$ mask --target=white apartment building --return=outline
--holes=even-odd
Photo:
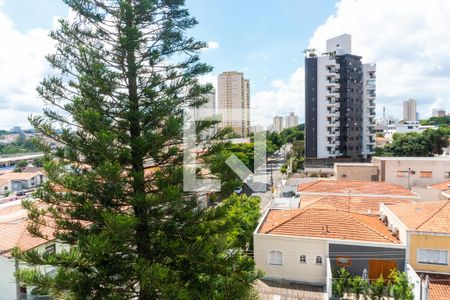
[[[249,80],[244,78],[244,74],[236,71],[223,72],[218,77],[218,102],[219,114],[221,115],[222,121],[219,128],[232,127],[236,134],[243,138],[248,137],[250,130],[250,85]]]
[[[345,34],[327,40],[327,54],[319,57],[310,54],[305,60],[305,125],[306,159],[312,159],[335,158],[341,156],[357,160],[373,153],[375,142],[374,138],[376,83],[376,64],[362,64],[362,57],[352,54],[351,47],[351,35]]]
[[[417,104],[416,100],[412,99],[409,99],[403,102],[403,120],[406,121],[417,121]]]
[[[273,131],[279,133],[283,130],[283,117],[279,116],[275,116],[273,119]]]
[[[285,117],[285,128],[289,128],[296,127],[299,123],[299,119],[297,115],[296,116],[294,112],[290,112],[288,116]]]

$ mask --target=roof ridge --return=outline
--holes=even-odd
[[[350,214],[349,212],[349,217],[350,217],[354,220],[368,229],[373,232],[392,242],[397,242],[397,241],[387,236],[386,236],[380,232],[368,226],[368,225],[354,217],[353,215],[363,215],[358,213],[352,212]]]
[[[320,180],[317,180],[309,182],[299,184],[299,186],[303,184],[305,185],[305,189],[306,188],[310,187],[316,184],[320,181],[323,181],[319,179]],[[297,191],[300,191],[298,186]]]
[[[446,206],[450,203],[450,200],[446,200],[442,201],[445,202],[442,206],[433,213],[414,229],[418,230],[421,227],[423,226],[433,218],[438,213]]]
[[[303,208],[305,209],[317,203],[327,197],[331,195],[323,195],[323,196],[313,200],[311,200],[311,203],[310,203],[304,207]],[[301,197],[300,200],[301,201]],[[301,202],[300,203],[301,206]],[[311,208],[313,208],[312,206]]]
[[[274,229],[278,228],[282,225],[283,225],[288,222],[292,220],[294,218],[298,216],[306,211],[306,208],[301,208],[300,207],[299,212],[296,213],[291,217],[277,225],[272,228],[271,228],[267,231],[264,233],[269,233],[273,231]]]

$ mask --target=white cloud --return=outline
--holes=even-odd
[[[304,118],[304,68],[298,68],[286,81],[280,80],[275,80],[271,82],[271,89],[269,90],[256,92],[251,99],[251,108],[254,109],[252,116],[252,124],[260,124],[266,127],[271,124],[274,116],[276,115],[285,116],[290,112],[294,112],[299,116],[301,120]]]
[[[422,118],[429,116],[432,108],[443,106],[448,110],[450,106],[450,18],[450,1],[444,0],[423,1],[419,0],[400,1],[384,0],[342,0],[336,7],[336,13],[328,18],[325,23],[318,27],[311,38],[309,47],[319,48],[318,54],[324,50],[326,39],[344,33],[352,34],[352,52],[362,56],[364,62],[374,61],[377,65],[377,91],[378,113],[384,104],[387,109],[387,114],[401,116],[401,109],[402,99],[415,98],[418,102],[418,110]]]
[[[27,121],[27,116],[31,113],[37,113],[41,111],[42,105],[42,101],[37,98],[36,88],[48,70],[48,65],[45,59],[45,55],[51,52],[54,44],[48,36],[48,31],[43,29],[34,29],[24,33],[18,31],[9,17],[1,11],[2,1],[0,1],[0,39],[2,42],[2,47],[0,47],[0,64],[1,68],[0,75],[0,128],[9,128],[13,125],[19,125],[25,127],[30,127]]]

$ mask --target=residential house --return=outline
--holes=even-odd
[[[434,157],[373,157],[371,163],[336,163],[334,166],[334,174],[337,180],[363,180],[380,181],[403,186],[409,188],[420,187],[425,188],[430,185],[437,184],[450,178],[450,156],[436,156]]]
[[[297,190],[300,195],[300,207],[303,208],[313,205],[331,209],[340,209],[363,213],[376,213],[381,203],[389,203],[393,204],[400,203],[410,203],[420,199],[419,195],[401,186],[384,182],[368,181],[328,180],[320,180],[312,182],[299,184]]]
[[[18,269],[27,268],[27,265],[13,257],[11,252],[16,247],[23,251],[34,250],[41,252],[57,252],[69,247],[55,241],[35,237],[30,234],[27,229],[28,222],[27,215],[27,211],[22,206],[20,200],[3,204],[0,207],[0,296],[0,300],[23,299],[50,299],[42,296],[36,297],[31,295],[32,289],[22,285],[15,278],[14,274]],[[53,230],[47,227],[41,228],[45,235],[52,236]],[[50,267],[43,266],[42,268],[49,273],[55,271]]]
[[[266,212],[254,233],[254,255],[257,268],[265,272],[265,278],[280,280],[286,280],[315,285],[330,286],[331,274],[330,270],[339,267],[345,267],[352,275],[362,275],[366,270],[370,278],[378,278],[382,273],[385,277],[391,268],[404,269],[405,261],[405,245],[401,244],[399,240],[383,223],[377,216],[350,212],[343,210],[335,210],[316,208],[288,210],[270,209]]]
[[[10,172],[0,175],[0,196],[19,191],[35,188],[43,183],[46,177],[40,172]]]
[[[442,182],[450,178],[450,157],[446,156],[437,156],[433,157],[373,157],[372,160],[373,165],[377,166],[379,170],[379,180],[382,181],[407,187],[425,187]]]
[[[450,242],[450,200],[408,204],[384,205],[380,208],[380,215],[384,223],[398,233],[400,240],[406,244],[407,251],[406,256],[406,261],[410,278],[422,278],[422,291],[416,291],[416,298],[422,295],[422,299],[433,300],[449,299],[450,295],[450,266],[449,262]],[[417,286],[417,279],[415,283]]]

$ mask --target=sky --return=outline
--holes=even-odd
[[[213,66],[214,70],[201,80],[215,83],[217,75],[225,71],[235,70],[243,72],[251,85],[251,107],[255,109],[254,122],[268,126],[275,115],[286,115],[292,111],[304,120],[304,60],[303,49],[312,47],[317,48],[319,53],[324,52],[326,39],[344,33],[352,34],[354,53],[363,57],[363,62],[375,62],[377,66],[377,113],[380,118],[383,105],[388,115],[401,120],[402,101],[411,98],[417,99],[420,118],[429,117],[432,108],[444,108],[450,111],[450,17],[450,0],[376,0],[277,0],[185,0],[190,11],[200,24],[188,33],[197,39],[208,42],[210,48],[201,53],[202,60]],[[69,12],[61,0],[0,0],[0,120],[0,129],[8,129],[16,125],[29,128],[27,116],[40,113],[43,107],[42,100],[38,98],[35,89],[49,71],[45,55],[53,52],[54,45],[47,33],[56,23],[57,18],[67,16]]]

